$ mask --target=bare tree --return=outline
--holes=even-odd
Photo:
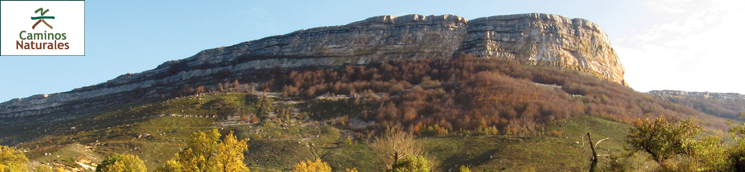
[[[398,129],[393,128],[387,130],[385,134],[381,137],[376,138],[376,142],[375,142],[370,146],[376,153],[381,162],[383,162],[389,169],[394,164],[400,160],[406,158],[406,156],[418,156],[422,154],[421,144],[415,140],[414,136],[410,133],[401,131]]]
[[[598,145],[600,143],[603,141],[610,139],[609,137],[604,139],[599,140],[598,142],[593,145],[592,143],[592,139],[591,138],[590,133],[587,133],[587,136],[590,147],[592,152],[591,154],[586,150],[584,144],[585,146],[584,138],[581,137],[582,143],[582,147],[583,151],[587,154],[591,161],[591,166],[589,170],[591,172],[593,172],[597,170],[598,157],[597,153],[595,149]]]

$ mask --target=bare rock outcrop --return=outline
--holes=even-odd
[[[544,65],[567,68],[594,74],[601,78],[626,85],[623,75],[625,71],[618,57],[614,51],[606,34],[599,26],[585,19],[571,19],[557,15],[532,13],[534,14],[523,14],[487,17],[474,19],[469,21],[468,33],[465,40],[461,45],[459,51],[470,53],[480,57],[501,58],[515,59],[523,64]]]
[[[478,57],[513,59],[523,64],[554,66],[586,72],[619,84],[626,85],[623,77],[624,69],[609,42],[607,36],[598,25],[583,19],[571,19],[557,15],[532,13],[478,18],[470,21],[458,16],[450,15],[425,16],[416,14],[397,17],[388,15],[375,17],[341,26],[318,27],[241,43],[230,46],[204,50],[189,58],[165,62],[154,69],[138,73],[129,73],[99,84],[76,89],[67,92],[13,99],[0,104],[0,118],[12,118],[39,115],[73,115],[84,113],[86,109],[97,109],[123,103],[126,99],[162,98],[187,86],[210,85],[228,79],[251,80],[271,75],[268,71],[274,68],[293,68],[335,66],[343,64],[361,64],[398,59],[437,58],[449,58],[458,53],[470,53]]]

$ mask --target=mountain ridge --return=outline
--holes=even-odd
[[[228,78],[254,82],[270,75],[273,68],[295,68],[329,66],[338,66],[342,64],[363,64],[398,59],[437,58],[450,58],[456,54],[467,53],[483,58],[500,58],[511,59],[523,64],[561,67],[584,72],[624,85],[623,73],[625,72],[604,31],[594,23],[583,19],[571,19],[558,15],[534,13],[485,17],[469,20],[453,15],[426,16],[415,14],[397,17],[389,15],[372,17],[345,25],[320,27],[299,30],[287,34],[267,37],[230,46],[204,50],[188,58],[168,61],[153,69],[137,73],[128,73],[99,84],[74,89],[68,92],[35,95],[27,98],[17,98],[0,104],[0,118],[8,118],[79,111],[83,108],[94,108],[105,107],[122,103],[122,97],[139,98],[165,98],[185,87],[193,87],[221,82]]]
[[[648,94],[668,98],[672,97],[687,98],[702,98],[706,99],[725,100],[731,100],[738,99],[745,100],[745,95],[737,93],[731,93],[709,92],[688,91],[674,90],[652,90],[646,93]]]

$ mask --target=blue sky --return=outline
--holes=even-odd
[[[745,16],[745,3],[740,1],[704,0],[622,0],[612,1],[578,0],[559,1],[547,0],[499,1],[359,1],[326,1],[318,2],[296,1],[271,1],[263,2],[239,0],[233,1],[86,1],[86,56],[0,56],[0,102],[19,97],[68,91],[77,88],[103,82],[126,73],[136,73],[154,68],[165,61],[186,58],[203,50],[319,26],[342,25],[374,16],[416,14],[430,15],[452,14],[471,19],[487,16],[534,12],[557,14],[572,18],[584,18],[599,24],[608,34],[626,69],[626,78],[632,88],[638,91],[661,89],[745,93],[745,83],[741,78],[745,56],[737,50],[742,49],[745,38],[741,32],[741,17]]]

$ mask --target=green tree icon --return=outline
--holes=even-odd
[[[53,27],[46,22],[45,19],[55,19],[55,17],[53,16],[44,16],[48,11],[49,13],[49,9],[44,10],[43,8],[38,8],[40,9],[35,10],[35,13],[40,13],[41,15],[42,16],[31,17],[31,20],[38,20],[32,27],[32,29],[36,29],[35,28],[38,24],[43,22],[46,25],[51,29],[53,29]]]

